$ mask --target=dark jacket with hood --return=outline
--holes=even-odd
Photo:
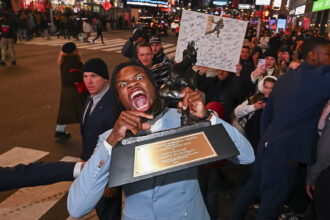
[[[206,98],[206,103],[213,101],[219,102],[223,105],[224,109],[224,116],[223,118],[226,122],[231,123],[231,113],[234,108],[239,104],[241,99],[240,82],[239,78],[233,73],[229,73],[226,79],[221,80],[217,77],[212,78],[208,78],[205,76],[198,76],[198,89],[205,92]]]

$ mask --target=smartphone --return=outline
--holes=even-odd
[[[268,98],[264,97],[260,97],[259,100],[260,101],[265,103],[265,101],[266,103]]]
[[[258,67],[265,67],[266,63],[266,60],[264,59],[259,59],[258,62]]]

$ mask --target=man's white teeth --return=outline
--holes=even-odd
[[[146,106],[147,108],[148,103],[147,103],[144,105],[136,108],[137,110],[141,110],[145,108]]]
[[[131,99],[135,98],[133,97],[139,94],[143,94],[144,93],[140,90],[136,91],[131,94]]]

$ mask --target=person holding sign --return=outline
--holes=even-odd
[[[94,153],[88,161],[78,179],[72,184],[68,197],[68,209],[71,216],[77,218],[86,214],[93,209],[101,197],[108,182],[109,173],[112,151],[125,136],[128,131],[135,135],[145,132],[155,132],[180,127],[180,116],[179,109],[172,109],[164,108],[158,113],[149,113],[153,109],[159,109],[160,101],[156,84],[147,68],[134,62],[120,64],[115,69],[111,80],[114,96],[123,109],[113,129],[106,132],[100,136]],[[197,178],[197,167],[193,167],[128,184],[123,186],[125,197],[125,206],[123,210],[123,219],[137,220],[142,219],[210,219],[201,194]],[[249,142],[233,127],[205,109],[203,96],[201,91],[184,88],[181,93],[183,100],[177,105],[181,109],[189,109],[191,115],[201,119],[210,120],[211,124],[222,124],[241,154],[230,159],[235,163],[248,164],[254,162],[254,152]]]

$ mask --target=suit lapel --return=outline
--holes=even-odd
[[[90,119],[88,120],[92,120],[98,115],[99,115],[102,110],[103,110],[106,103],[107,97],[112,94],[110,94],[110,88],[104,95],[101,99],[97,104],[92,112],[90,116]]]
[[[97,104],[93,110],[85,126],[85,124],[83,124],[84,129],[86,125],[92,122],[97,116],[101,114],[102,111],[107,103],[106,103],[108,100],[108,96],[112,95],[111,94],[111,89],[109,89],[104,95],[101,99]],[[85,108],[87,107],[86,105]],[[88,125],[87,128],[89,127]]]

